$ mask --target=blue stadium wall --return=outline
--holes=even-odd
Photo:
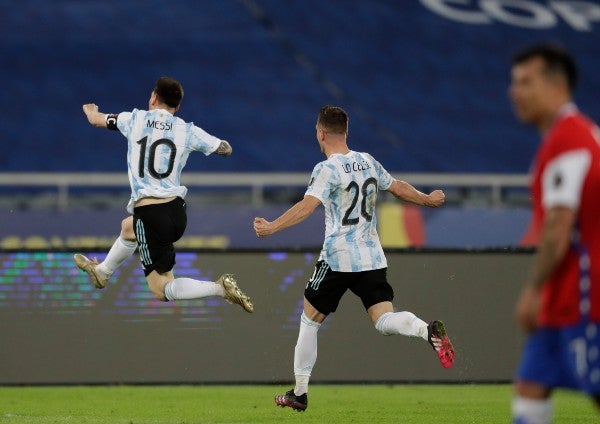
[[[463,1],[425,0],[416,1],[296,0],[132,1],[56,1],[27,0],[0,3],[0,29],[2,132],[1,171],[125,171],[125,142],[119,135],[90,128],[81,111],[81,104],[94,101],[107,113],[146,107],[149,94],[158,75],[170,75],[182,80],[186,93],[180,116],[233,143],[234,155],[228,160],[191,157],[187,169],[198,171],[309,171],[322,157],[314,140],[314,123],[319,106],[330,102],[345,107],[351,115],[350,146],[356,150],[370,150],[388,169],[398,172],[526,172],[539,136],[515,122],[507,96],[511,55],[516,48],[541,40],[558,41],[572,50],[581,67],[581,83],[576,95],[579,106],[596,119],[600,118],[600,72],[600,5],[599,1],[467,0]]]

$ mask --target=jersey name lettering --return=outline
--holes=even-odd
[[[361,161],[363,162],[356,162],[356,161],[351,164],[350,163],[342,164],[342,168],[345,173],[350,173],[353,171],[362,171],[367,170],[371,168],[370,164],[365,160]]]
[[[159,130],[166,130],[168,131],[172,129],[172,122],[157,121],[153,120],[148,120],[147,123],[147,127],[149,128],[153,128]]]

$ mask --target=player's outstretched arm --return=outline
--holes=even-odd
[[[315,197],[307,194],[302,200],[298,202],[279,217],[273,221],[268,221],[260,217],[255,217],[253,225],[256,233],[258,237],[265,237],[292,226],[301,222],[313,213],[316,207],[320,204],[320,200]]]
[[[91,103],[89,104],[84,104],[82,108],[90,124],[96,127],[107,128],[106,117],[105,113],[100,113],[96,104]]]
[[[440,207],[445,201],[445,193],[441,190],[433,190],[430,194],[426,194],[418,190],[410,184],[404,181],[399,180],[395,180],[387,190],[397,198],[412,203],[423,206],[434,207]]]

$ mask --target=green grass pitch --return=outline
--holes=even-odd
[[[277,407],[273,403],[274,394],[282,393],[290,387],[264,385],[246,386],[82,386],[0,387],[0,423],[75,423],[79,424],[104,423],[116,424],[169,423],[325,423],[401,423],[405,424],[428,423],[482,423],[489,424],[510,422],[511,387],[507,385],[316,385],[310,386],[308,410],[303,413]],[[555,423],[596,423],[600,418],[590,400],[579,394],[560,390],[554,395]]]

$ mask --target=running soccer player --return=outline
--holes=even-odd
[[[82,109],[91,125],[121,132],[128,140],[128,172],[132,195],[126,210],[134,215],[122,220],[121,233],[111,248],[105,260],[101,264],[80,254],[73,255],[76,265],[91,276],[93,284],[100,289],[104,288],[113,272],[139,247],[140,258],[149,287],[156,298],[163,301],[203,298],[209,296],[222,296],[229,302],[238,304],[248,312],[253,312],[253,305],[249,297],[240,290],[232,274],[223,274],[216,282],[174,277],[175,254],[174,243],[183,236],[187,223],[186,203],[184,199],[188,189],[180,184],[180,175],[191,151],[199,151],[206,155],[214,153],[227,157],[233,152],[230,144],[211,135],[193,124],[174,116],[179,109],[184,92],[180,83],[173,78],[160,77],[151,93],[147,110],[135,110],[118,114],[100,113],[96,104],[85,104]]]
[[[509,93],[518,119],[537,128],[543,137],[532,165],[531,187],[532,207],[532,227],[537,230],[538,246],[529,275],[516,305],[516,319],[528,335],[515,381],[515,393],[512,405],[513,424],[543,424],[552,422],[551,392],[558,387],[576,389],[588,394],[600,407],[600,224],[600,129],[587,117],[581,113],[573,102],[572,94],[576,84],[577,74],[575,63],[569,53],[560,47],[542,44],[519,51],[514,57],[511,73],[512,79]]]
[[[349,289],[360,298],[376,329],[383,335],[402,335],[420,337],[430,343],[445,368],[452,366],[454,359],[453,347],[441,321],[433,321],[428,324],[410,312],[395,312],[392,303],[394,292],[387,280],[387,262],[377,233],[375,210],[378,190],[386,190],[399,199],[423,206],[438,207],[444,203],[445,195],[440,189],[427,194],[422,193],[406,182],[394,179],[371,155],[350,150],[347,145],[348,117],[343,109],[333,106],[324,106],[319,113],[316,126],[316,137],[322,153],[328,158],[315,166],[304,198],[272,222],[256,216],[253,223],[257,236],[265,237],[299,223],[308,217],[322,203],[326,213],[325,241],[313,274],[304,292],[304,305],[294,359],[295,388],[274,398],[277,405],[303,411],[307,408],[309,379],[317,357],[317,331],[329,313],[335,312],[342,296]]]

